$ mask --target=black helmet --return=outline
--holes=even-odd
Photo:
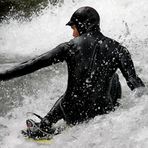
[[[100,17],[98,13],[94,8],[87,6],[83,7],[82,7],[76,10],[73,14],[70,20],[66,25],[73,26],[71,25],[76,25],[77,28],[80,34],[80,35],[84,33],[91,28],[95,26],[97,26],[97,29],[98,27],[100,31]]]

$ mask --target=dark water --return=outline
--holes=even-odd
[[[7,17],[13,17],[19,19],[27,19],[31,18],[32,14],[36,14],[37,15],[41,13],[43,9],[44,9],[49,6],[47,5],[57,6],[55,5],[61,6],[63,4],[64,0],[0,0],[0,21],[5,20],[3,19],[7,19]]]

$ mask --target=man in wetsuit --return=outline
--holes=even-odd
[[[53,107],[48,113],[41,121],[38,125],[43,130],[52,126],[52,124],[57,122],[58,120],[63,119],[70,124],[74,124],[85,121],[98,115],[104,114],[114,110],[114,107],[117,102],[117,99],[121,97],[121,88],[117,73],[116,72],[118,68],[120,69],[127,82],[127,83],[131,90],[134,90],[135,88],[144,87],[142,80],[137,76],[129,51],[121,45],[116,41],[105,36],[100,32],[100,19],[99,15],[96,10],[90,7],[82,7],[75,11],[67,25],[71,26],[73,30],[73,34],[74,38],[68,42],[63,43],[58,46],[52,50],[46,53],[28,61],[23,63],[15,67],[0,74],[0,80],[7,80],[16,77],[31,73],[37,70],[55,63],[66,61],[68,68],[68,84],[67,89],[64,95],[57,101]],[[31,131],[35,133],[37,131]]]

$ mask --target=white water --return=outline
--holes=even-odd
[[[146,94],[140,98],[136,98],[127,86],[125,81],[121,74],[120,75],[123,91],[123,97],[121,101],[121,106],[114,112],[107,115],[97,117],[86,124],[81,124],[69,129],[61,134],[62,135],[55,136],[54,141],[50,146],[37,145],[37,144],[26,142],[20,134],[19,131],[25,127],[25,121],[28,117],[25,112],[33,111],[39,114],[44,115],[48,112],[51,107],[58,98],[65,90],[66,86],[67,74],[62,69],[56,70],[53,68],[49,68],[21,78],[1,83],[0,91],[6,91],[6,95],[0,96],[0,102],[4,102],[5,98],[9,98],[8,103],[9,106],[14,106],[6,114],[0,117],[0,147],[3,148],[42,148],[46,147],[57,148],[123,148],[148,148],[148,95]],[[19,23],[12,19],[9,24],[3,23],[0,27],[0,56],[6,55],[7,61],[14,61],[19,62],[23,60],[15,58],[19,56],[27,58],[38,55],[51,49],[62,42],[69,41],[72,33],[70,28],[65,26],[71,15],[75,10],[81,6],[88,5],[97,9],[101,17],[101,27],[104,34],[117,40],[127,47],[131,53],[133,58],[138,75],[142,78],[146,85],[148,84],[148,22],[148,0],[126,0],[122,1],[116,0],[76,0],[76,3],[71,2],[70,0],[66,0],[63,6],[59,8],[50,8],[44,11],[43,15],[36,17],[30,22]],[[19,97],[16,99],[12,99],[15,95],[23,98],[20,103]],[[5,68],[2,66],[1,71]]]

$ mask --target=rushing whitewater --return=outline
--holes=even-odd
[[[48,112],[54,103],[65,91],[67,83],[67,73],[66,64],[59,63],[59,64],[51,66],[28,75],[5,82],[0,82],[0,148],[44,148],[48,147],[55,148],[132,148],[148,148],[148,92],[139,98],[134,95],[127,86],[122,74],[118,71],[122,85],[123,91],[120,107],[116,109],[116,111],[106,115],[96,117],[88,122],[69,128],[60,135],[55,136],[53,143],[50,145],[38,145],[34,143],[25,141],[20,132],[25,126],[25,120],[31,117],[25,113],[30,112],[35,112],[43,116]],[[116,0],[74,0],[65,0],[64,4],[60,7],[54,7],[50,6],[44,10],[42,15],[33,17],[32,21],[20,22],[11,18],[9,19],[9,23],[3,22],[0,26],[0,72],[18,63],[31,58],[52,49],[57,45],[63,42],[71,40],[72,32],[70,28],[65,25],[74,11],[81,6],[85,6],[88,5],[95,8],[99,12],[101,19],[101,29],[104,35],[114,38],[128,48],[133,58],[137,73],[144,82],[147,88],[148,84],[148,4],[148,0],[126,0],[122,1]],[[62,121],[58,124],[64,124]]]

